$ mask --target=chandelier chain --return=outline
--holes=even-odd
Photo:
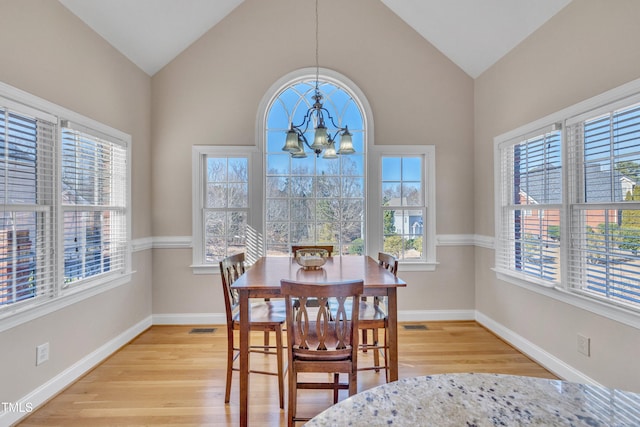
[[[337,159],[339,154],[351,155],[355,152],[352,141],[352,136],[345,124],[343,127],[336,123],[332,115],[323,105],[322,101],[323,97],[319,89],[319,0],[315,0],[315,58],[316,66],[315,91],[313,97],[314,103],[308,110],[301,123],[297,126],[291,119],[283,151],[288,151],[294,159],[307,157],[304,149],[305,145],[314,152],[318,158],[322,152],[324,159]],[[310,125],[315,128],[313,144],[308,141],[305,135]],[[325,125],[325,117],[333,127],[333,135]],[[340,139],[340,149],[336,150],[335,145],[338,135]]]
[[[316,91],[318,90],[319,78],[319,23],[318,0],[315,0],[315,35],[316,47],[315,52],[316,72]]]

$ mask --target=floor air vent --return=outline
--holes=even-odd
[[[426,325],[418,324],[410,324],[406,325],[402,325],[405,330],[428,330],[428,329]]]
[[[193,334],[211,334],[215,332],[216,330],[216,328],[194,328],[188,333]]]

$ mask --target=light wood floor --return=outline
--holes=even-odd
[[[224,404],[226,337],[226,328],[220,325],[214,334],[192,334],[193,326],[155,326],[146,331],[53,399],[26,418],[19,426],[233,426],[238,424],[238,384],[235,372],[230,404]],[[427,330],[409,330],[404,328],[411,323],[401,323],[399,332],[400,354],[399,378],[443,373],[466,372],[485,372],[555,378],[555,376],[473,321],[459,322],[422,322],[417,325],[425,325]],[[285,426],[286,411],[278,409],[278,391],[275,377],[252,374],[251,379],[250,402],[250,426]],[[328,391],[303,390],[299,392],[299,410],[315,415],[332,404]],[[359,391],[384,383],[384,374],[366,371],[359,373]],[[252,366],[269,365],[274,357],[252,354]],[[371,352],[360,356],[359,363],[371,363]],[[259,341],[261,334],[251,338]],[[348,396],[340,394],[341,400]]]

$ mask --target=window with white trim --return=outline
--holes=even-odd
[[[194,146],[192,155],[193,163],[193,234],[194,238],[193,261],[195,267],[215,266],[224,257],[241,252],[247,253],[249,259],[254,259],[261,251],[254,226],[256,215],[250,209],[259,204],[252,200],[252,195],[256,193],[255,176],[259,176],[260,168],[255,158],[256,150],[251,147],[209,146]]]
[[[539,127],[545,119],[550,124],[531,131],[533,124],[522,128],[525,132],[520,136],[511,137],[517,130],[496,139],[496,272],[528,282],[558,288],[613,308],[622,308],[640,312],[640,81],[636,81],[564,110],[534,124]]]
[[[435,148],[429,144],[419,146],[393,146],[377,147],[371,150],[371,176],[373,183],[369,192],[371,212],[371,225],[374,237],[371,253],[381,250],[395,256],[404,263],[435,263]]]
[[[128,280],[130,271],[130,224],[129,169],[130,137],[122,133],[72,112],[6,85],[0,85],[0,192],[2,207],[0,221],[0,319],[18,313],[37,313],[49,303],[61,301],[70,294],[89,289],[100,289],[100,285],[122,283]]]

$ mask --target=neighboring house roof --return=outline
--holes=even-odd
[[[562,170],[560,166],[546,165],[520,173],[520,180],[518,192],[527,198],[528,203],[535,204],[562,204]],[[604,170],[598,165],[589,165],[585,174],[588,190],[586,197],[586,202],[600,202],[623,201],[628,191],[631,191],[636,182],[628,177],[615,170]],[[610,188],[613,181],[614,189]]]

